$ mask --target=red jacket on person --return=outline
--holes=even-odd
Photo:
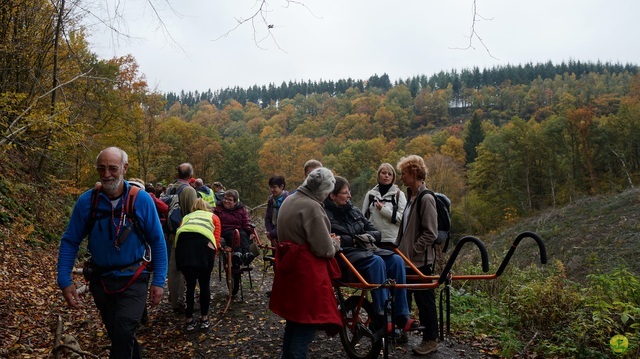
[[[222,228],[221,230],[223,234],[228,231],[237,229],[239,230],[243,230],[249,235],[253,234],[253,228],[251,225],[248,213],[246,207],[239,201],[232,209],[226,209],[223,204],[219,204],[215,207],[214,212],[219,218],[221,223]]]
[[[307,244],[297,244],[290,241],[284,241],[278,247],[276,253],[276,260],[275,273],[269,305],[270,310],[287,320],[299,323],[312,324],[321,324],[321,328],[329,335],[335,335],[342,329],[342,323],[331,280],[340,278],[340,270],[335,258],[323,258],[315,256],[309,249]]]
[[[161,223],[164,225],[166,221],[166,219],[168,215],[168,205],[161,200],[156,197],[154,193],[150,192],[148,192],[149,194],[152,198],[156,207]]]

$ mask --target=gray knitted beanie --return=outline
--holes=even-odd
[[[317,198],[321,201],[325,199],[334,188],[335,183],[335,179],[333,173],[328,168],[322,167],[314,170],[309,174],[305,181],[302,185],[307,188],[314,193]]]

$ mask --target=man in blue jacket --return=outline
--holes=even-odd
[[[142,317],[148,292],[152,305],[157,305],[162,298],[167,269],[167,255],[164,237],[153,199],[144,191],[139,191],[133,204],[133,213],[126,213],[132,206],[125,206],[131,187],[124,179],[128,166],[128,155],[118,147],[110,147],[101,151],[96,160],[96,167],[101,185],[82,194],[76,203],[66,230],[62,237],[59,251],[57,280],[63,296],[69,306],[76,309],[81,308],[80,299],[71,276],[81,241],[88,235],[88,249],[91,255],[90,266],[91,274],[89,287],[111,341],[110,358],[142,358],[141,348],[135,337],[136,329]],[[151,280],[150,292],[147,284]],[[153,273],[150,265],[152,259]]]

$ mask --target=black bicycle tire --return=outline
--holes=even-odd
[[[366,299],[364,299],[361,307],[357,325],[353,330],[349,328],[349,323],[344,322],[340,334],[341,341],[346,354],[350,359],[373,359],[378,358],[383,344],[382,337],[376,340],[371,329],[372,323],[375,319],[375,312],[371,303]],[[347,299],[341,309],[343,317],[343,322],[353,317],[353,312],[357,307],[361,296],[352,296]],[[354,335],[353,331],[357,331]]]

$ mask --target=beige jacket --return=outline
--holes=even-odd
[[[277,219],[278,237],[279,241],[290,241],[300,244],[308,244],[311,252],[316,256],[322,258],[333,258],[335,254],[339,249],[339,244],[331,238],[331,224],[324,210],[322,201],[314,195],[311,191],[301,185],[295,193],[287,197],[283,202],[280,208]]]
[[[423,195],[420,203],[415,203],[420,193],[427,189],[424,183],[418,188],[418,195],[408,203],[398,233],[397,241],[399,250],[409,258],[416,267],[420,267],[434,262],[435,255],[433,244],[437,237],[437,211],[434,197],[428,194]],[[417,218],[417,205],[421,206],[421,210],[422,218]]]

